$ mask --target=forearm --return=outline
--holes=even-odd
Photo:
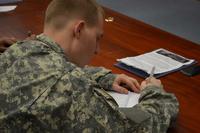
[[[139,100],[139,104],[138,104],[132,108],[127,109],[127,108],[120,109],[121,111],[125,113],[128,118],[137,123],[140,125],[138,128],[139,131],[143,130],[150,133],[165,133],[171,122],[173,122],[176,118],[178,111],[178,103],[176,97],[172,94],[167,93],[161,88],[153,86],[151,86],[141,91],[141,96]]]
[[[165,92],[165,91],[162,87],[150,86],[141,91],[141,95],[139,101],[139,105],[149,113],[153,114],[157,114],[159,115],[161,114],[166,115],[170,115],[172,119],[173,118],[177,116],[179,104],[177,100],[177,99],[174,94],[169,93]]]

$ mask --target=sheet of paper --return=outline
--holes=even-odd
[[[15,5],[11,6],[0,6],[0,12],[8,12],[13,10],[16,9],[17,6]]]
[[[118,61],[119,61],[133,67],[138,68],[145,71],[149,74],[150,74],[152,67],[155,66],[155,74],[163,73],[166,72],[171,71],[180,67],[184,65],[186,65],[191,64],[194,60],[186,58],[171,52],[164,49],[157,49],[157,50],[147,53],[137,56],[133,57],[129,57],[121,59],[118,59]]]
[[[114,98],[117,103],[118,103],[119,107],[128,108],[132,107],[137,104],[138,104],[138,99],[139,101],[140,94],[134,93],[135,92],[130,92],[127,94],[122,94],[115,92],[108,91],[108,95],[109,94]]]

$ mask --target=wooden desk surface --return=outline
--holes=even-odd
[[[189,58],[193,58],[200,62],[200,45],[197,45],[191,42],[165,32],[148,25],[136,20],[125,16],[107,9],[106,10],[106,16],[110,16],[114,17],[114,22],[110,23],[105,23],[105,33],[104,37],[102,41],[100,54],[95,57],[91,63],[92,65],[99,66],[103,66],[107,68],[112,69],[114,73],[124,73],[137,79],[142,82],[142,79],[134,75],[113,66],[114,63],[116,63],[116,59],[128,56],[133,56],[154,50],[161,47],[184,56]],[[180,113],[178,118],[176,127],[173,128],[168,131],[170,133],[199,133],[200,113],[200,96],[200,75],[193,77],[188,77],[184,75],[179,72],[176,72],[162,78],[161,78],[166,90],[169,92],[175,93],[180,103]],[[44,16],[44,12],[50,0],[27,0],[21,3],[20,3],[16,10],[8,13],[0,13],[0,36],[14,36],[20,39],[24,39],[27,35],[27,31],[30,30],[34,33],[38,34],[42,32]]]

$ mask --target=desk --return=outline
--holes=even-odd
[[[136,20],[120,14],[108,9],[105,9],[107,18],[109,16],[114,17],[114,22],[110,23],[105,23],[105,34],[102,42],[100,54],[95,57],[91,63],[91,65],[98,66],[103,66],[107,68],[112,69],[114,73],[124,73],[137,79],[141,82],[143,79],[117,68],[112,65],[116,63],[116,59],[129,56],[133,56],[154,50],[161,47],[184,56],[189,58],[193,58],[200,62],[200,46],[176,36],[170,34]],[[179,72],[176,72],[162,78],[161,79],[165,87],[166,91],[174,93],[177,97],[180,103],[180,113],[178,118],[176,127],[169,129],[168,133],[199,133],[200,113],[200,96],[199,98],[200,90],[200,75],[193,77],[188,77],[184,75]],[[44,12],[50,0],[27,0],[21,3],[20,3],[16,10],[8,13],[0,13],[0,36],[14,36],[20,39],[24,39],[27,35],[27,31],[30,30],[34,33],[38,34],[42,32],[44,16]]]

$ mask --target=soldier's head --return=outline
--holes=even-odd
[[[51,37],[55,41],[62,47],[69,58],[70,61],[76,64],[81,67],[87,64],[91,59],[99,50],[99,42],[103,35],[103,24],[104,14],[103,10],[100,5],[97,4],[95,0],[52,0],[52,1],[49,5],[46,11],[45,19],[44,34],[46,34]]]

